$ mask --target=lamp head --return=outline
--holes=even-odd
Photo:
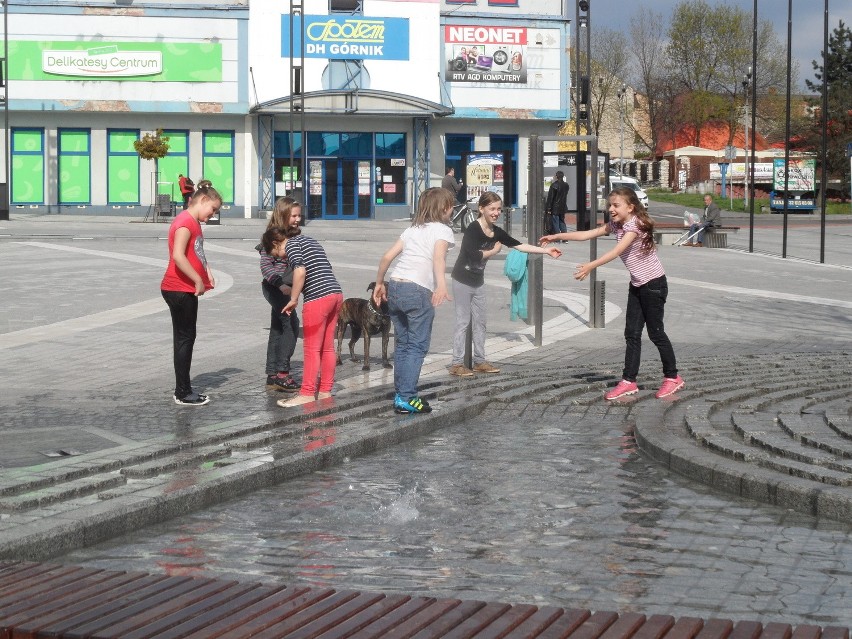
[[[589,9],[589,4],[588,0],[579,0],[578,5],[579,9],[584,12],[587,12]]]

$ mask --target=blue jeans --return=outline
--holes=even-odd
[[[553,214],[548,215],[549,219],[550,233],[554,234],[567,232],[567,226],[565,222],[565,215],[563,214],[559,215]]]
[[[290,372],[290,360],[294,353],[300,325],[298,316],[294,309],[289,316],[280,312],[289,301],[290,297],[281,292],[279,288],[274,286],[263,280],[262,285],[263,295],[271,306],[270,329],[267,348],[265,371],[266,375],[274,375],[280,372]]]
[[[170,311],[173,329],[173,363],[175,374],[175,386],[174,395],[179,399],[183,399],[192,393],[190,374],[196,331],[198,307],[198,297],[192,293],[161,290],[161,294],[168,306]]]
[[[672,345],[664,330],[664,308],[668,293],[667,280],[664,275],[638,287],[630,285],[626,315],[624,335],[626,342],[626,349],[623,379],[635,382],[639,371],[641,352],[642,330],[647,326],[648,336],[657,347],[662,362],[664,376],[668,378],[676,378],[678,373],[675,356]]]
[[[704,233],[704,229],[712,225],[708,222],[703,222],[701,223],[693,224],[690,226],[688,238],[697,232],[697,235],[688,241],[695,243],[703,243]]]
[[[396,392],[405,400],[417,396],[417,386],[423,362],[430,345],[432,328],[435,312],[431,302],[432,292],[414,282],[399,281],[391,279],[388,285],[388,301],[389,313],[394,326],[395,334],[394,369],[394,383]]]

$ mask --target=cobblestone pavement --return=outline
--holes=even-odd
[[[606,329],[587,329],[588,285],[571,279],[574,264],[589,257],[587,244],[569,244],[561,261],[546,260],[544,346],[533,347],[530,328],[508,319],[508,283],[496,258],[488,269],[489,358],[503,367],[503,373],[471,385],[447,376],[452,305],[440,306],[422,383],[441,409],[413,420],[396,417],[389,409],[392,375],[375,359],[369,373],[347,360],[339,368],[335,398],[297,409],[281,410],[262,384],[268,307],[261,296],[255,244],[264,224],[261,220],[229,220],[205,230],[207,253],[218,279],[217,289],[202,300],[193,370],[195,385],[212,396],[210,405],[191,410],[172,404],[170,319],[157,289],[165,262],[167,225],[131,223],[123,219],[14,216],[0,225],[3,306],[0,310],[0,350],[3,354],[1,432],[6,443],[0,463],[0,557],[47,558],[194,510],[480,415],[490,404],[521,399],[582,411],[601,404],[601,392],[618,378],[623,354],[623,308],[628,278],[619,262],[600,268],[598,278],[607,281]],[[646,340],[638,400],[626,407],[642,450],[671,469],[723,491],[847,522],[850,517],[850,354],[852,350],[852,225],[842,218],[831,223],[831,264],[744,251],[659,247],[671,284],[665,322],[688,387],[672,402],[657,402],[652,395],[660,380],[656,353]],[[324,243],[347,296],[363,296],[381,254],[408,222],[312,222],[304,230]],[[819,243],[819,225],[800,224],[793,233],[798,255],[813,254]],[[759,231],[765,246],[780,246],[780,229],[772,223]],[[338,429],[333,445],[315,434],[317,427]]]

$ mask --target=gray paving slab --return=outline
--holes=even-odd
[[[157,287],[165,264],[167,225],[100,217],[16,216],[0,225],[0,333],[3,454],[0,458],[0,555],[44,558],[281,481],[293,475],[477,416],[496,396],[508,403],[528,398],[530,416],[556,410],[566,415],[598,410],[602,390],[619,377],[623,355],[623,314],[628,278],[620,262],[598,269],[607,289],[606,329],[587,328],[589,285],[572,279],[573,265],[588,258],[588,244],[566,244],[561,261],[546,260],[544,346],[533,347],[531,327],[509,320],[509,284],[496,257],[487,270],[489,317],[487,353],[505,372],[470,387],[447,375],[453,305],[440,306],[422,382],[438,409],[429,417],[405,422],[388,411],[393,376],[376,361],[370,373],[347,360],[339,367],[334,401],[298,409],[280,409],[262,383],[269,308],[261,296],[255,246],[265,221],[229,219],[205,229],[207,254],[219,281],[218,289],[202,299],[193,369],[194,384],[212,396],[210,405],[191,410],[171,403],[171,322]],[[826,415],[849,416],[849,396],[808,400],[829,378],[852,378],[847,356],[852,352],[852,225],[847,215],[831,220],[826,264],[818,260],[822,226],[812,217],[791,222],[790,258],[780,259],[783,230],[779,220],[764,216],[755,230],[759,251],[742,251],[743,230],[732,248],[721,250],[659,247],[671,286],[665,321],[693,402],[710,402],[694,419],[704,420],[709,438],[719,440],[717,405],[740,402],[757,413],[752,426],[759,429],[776,404],[786,412],[816,409]],[[778,494],[778,477],[759,467],[741,468],[707,449],[669,435],[685,430],[677,407],[660,407],[651,396],[661,377],[656,353],[646,340],[641,374],[640,407],[627,415],[651,455],[701,481],[757,499]],[[403,221],[309,222],[304,232],[322,240],[347,296],[364,296],[380,256],[408,223]],[[849,484],[814,495],[812,485],[791,483],[781,492],[782,503],[810,507],[815,515],[848,517]],[[769,406],[759,406],[767,391],[759,382],[777,375],[808,388],[795,398],[772,397]],[[659,204],[653,210],[658,219],[679,220],[678,208]],[[343,424],[352,432],[330,438],[323,430]],[[777,452],[790,438],[771,432]],[[741,388],[743,399],[718,401]],[[754,460],[764,459],[765,451],[751,450]]]

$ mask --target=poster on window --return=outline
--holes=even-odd
[[[445,36],[446,82],[526,84],[527,80],[527,67],[525,62],[527,54],[527,29],[522,27],[458,25],[445,25]]]
[[[472,152],[464,155],[465,166],[464,170],[466,191],[467,198],[479,198],[485,191],[494,191],[504,200],[505,183],[504,176],[505,154],[501,152],[491,153],[482,153]]]

